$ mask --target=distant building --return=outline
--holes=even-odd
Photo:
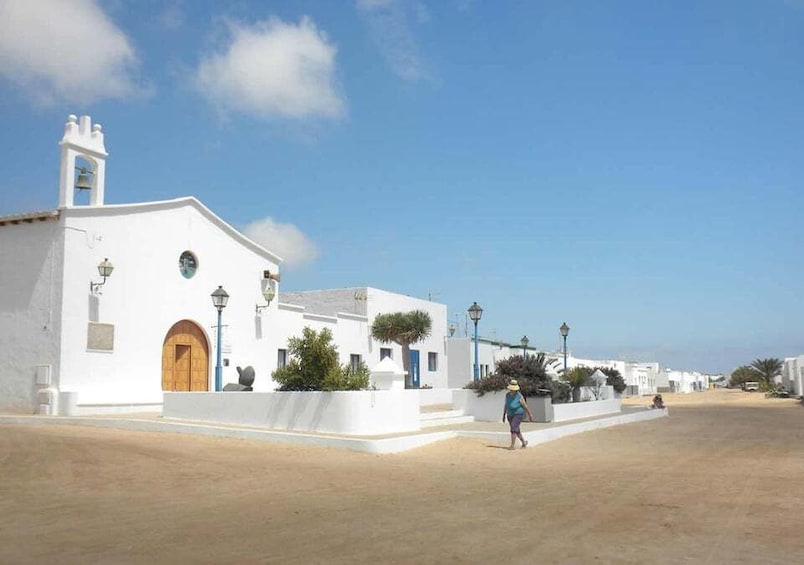
[[[796,396],[800,396],[804,395],[804,355],[800,355],[795,357],[789,357],[784,359],[782,372],[781,385]]]

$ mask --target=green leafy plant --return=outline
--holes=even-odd
[[[620,372],[616,369],[612,367],[604,367],[601,366],[593,368],[592,372],[599,370],[607,376],[606,385],[612,386],[615,392],[622,393],[627,387],[625,382]]]
[[[367,389],[369,380],[368,369],[363,362],[356,372],[349,365],[339,366],[337,348],[332,342],[332,332],[326,328],[318,332],[308,327],[304,327],[301,337],[293,337],[288,340],[288,348],[291,358],[285,366],[277,369],[272,374],[273,379],[280,385],[277,390],[284,391],[354,390]]]
[[[465,388],[474,390],[479,397],[488,392],[505,390],[512,379],[517,380],[520,387],[520,391],[525,397],[534,396],[549,395],[554,398],[560,394],[560,389],[552,379],[546,373],[547,362],[543,353],[534,355],[522,356],[514,356],[498,361],[494,372],[487,376],[476,381],[470,382]]]
[[[339,371],[334,371],[327,374],[322,383],[322,390],[327,391],[338,391],[363,390],[369,388],[370,372],[367,365],[361,361],[356,369],[349,365],[345,365],[341,366]]]
[[[577,366],[570,369],[561,375],[561,380],[568,384],[571,390],[571,395],[573,402],[579,402],[581,398],[581,388],[585,386],[592,386],[593,384],[592,374],[594,373],[594,369],[584,366]]]

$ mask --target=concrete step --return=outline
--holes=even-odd
[[[459,410],[448,410],[450,411],[432,412],[434,413],[421,414],[420,424],[422,428],[426,428],[473,422],[475,417],[465,415]]]
[[[450,409],[452,410],[444,410],[425,412],[420,413],[420,419],[424,421],[425,420],[446,418],[450,418],[458,416],[463,416],[464,414],[462,410]]]

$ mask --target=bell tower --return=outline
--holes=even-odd
[[[74,190],[89,190],[89,206],[100,206],[104,205],[105,160],[108,155],[105,149],[103,132],[100,123],[92,126],[90,116],[81,116],[80,120],[74,115],[70,115],[66,124],[63,137],[60,143],[61,151],[61,158],[59,200],[59,207],[74,207]],[[88,166],[77,166],[77,158],[81,158]],[[79,172],[77,182],[75,176],[76,168]]]

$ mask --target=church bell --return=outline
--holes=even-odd
[[[88,171],[84,166],[79,169],[79,173],[75,183],[75,188],[79,190],[92,190],[92,182],[90,176],[92,174],[92,171]]]

